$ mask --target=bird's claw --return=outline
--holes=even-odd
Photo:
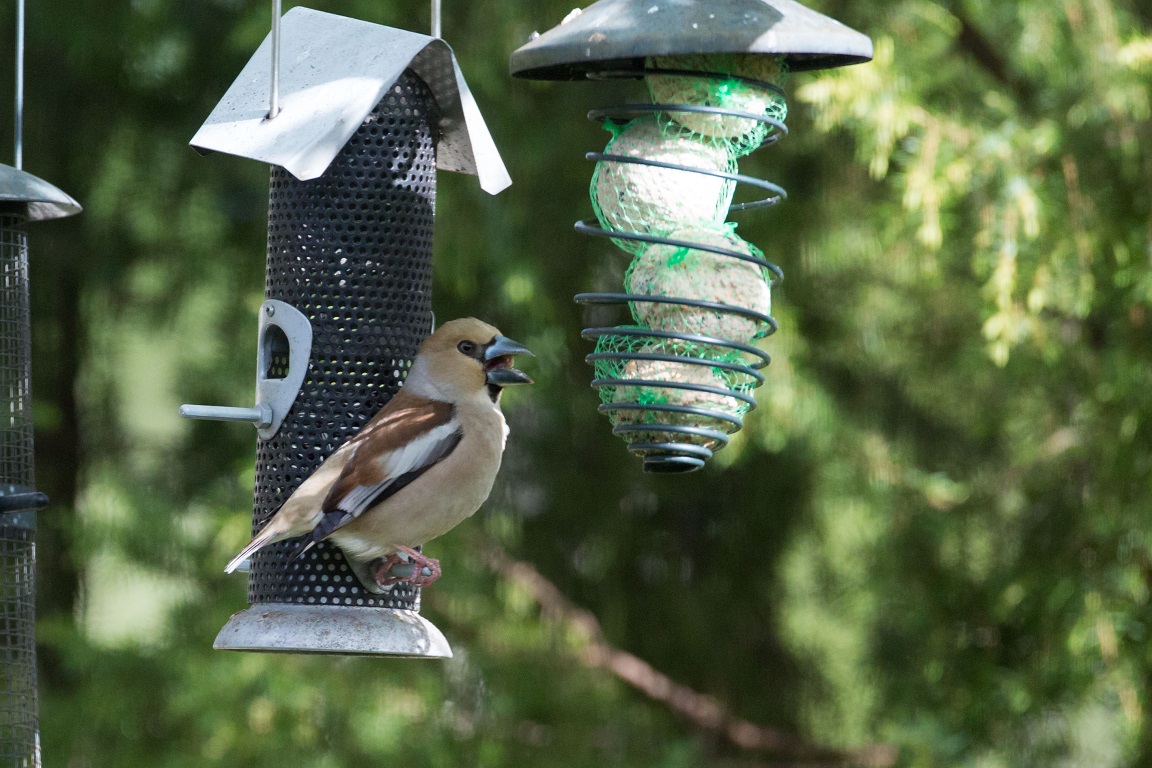
[[[377,585],[383,589],[389,588],[397,583],[406,580],[401,576],[393,575],[391,572],[394,567],[398,565],[406,565],[405,561],[399,557],[397,553],[393,553],[380,561],[380,565],[377,567],[374,578]]]
[[[387,556],[376,570],[375,580],[378,587],[388,588],[398,583],[408,583],[417,587],[426,587],[439,579],[442,573],[438,559],[427,557],[411,548],[401,546],[398,551]],[[394,569],[402,572],[400,574],[394,573]],[[401,553],[408,558],[401,557]]]
[[[439,579],[442,574],[438,559],[427,558],[425,564],[408,579],[409,583],[418,587],[424,587],[428,586]],[[428,573],[424,574],[427,569]]]

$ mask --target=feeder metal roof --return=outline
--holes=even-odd
[[[873,47],[870,38],[793,0],[599,0],[513,52],[509,66],[513,75],[533,79],[583,79],[587,73],[608,69],[640,69],[645,57],[688,54],[737,53],[785,54],[791,71],[820,69],[864,62],[872,59]]]
[[[271,75],[271,35],[262,43],[189,144],[204,151],[218,151],[281,166],[302,181],[320,176],[404,71],[411,67],[431,89],[440,111],[437,168],[478,175],[481,187],[493,195],[512,183],[498,151],[449,46],[440,39],[296,6],[284,15],[281,23],[280,114],[267,120]]]
[[[31,174],[8,165],[0,164],[0,212],[13,211],[30,221],[46,220],[70,216],[82,212],[82,206],[74,199],[53,185]]]

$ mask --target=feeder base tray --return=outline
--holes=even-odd
[[[295,653],[322,653],[348,655],[371,655],[416,658],[451,658],[453,654],[447,641],[438,628],[414,611],[382,608],[274,603],[264,603],[234,614],[220,631],[213,645],[218,650]]]

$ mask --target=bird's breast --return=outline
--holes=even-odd
[[[366,561],[392,554],[399,545],[415,547],[445,533],[476,512],[488,497],[500,466],[505,437],[505,423],[500,411],[494,411],[498,419],[476,419],[470,424],[466,414],[462,414],[462,435],[460,443],[446,458],[431,467],[416,480],[380,504],[365,511],[360,517],[334,532],[330,538],[351,558]]]

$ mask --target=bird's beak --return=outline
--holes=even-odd
[[[512,367],[513,356],[519,354],[532,356],[534,354],[521,344],[501,335],[497,335],[484,351],[484,369],[486,373],[486,383],[502,387],[515,384],[528,384],[533,383],[531,378],[524,373]]]

